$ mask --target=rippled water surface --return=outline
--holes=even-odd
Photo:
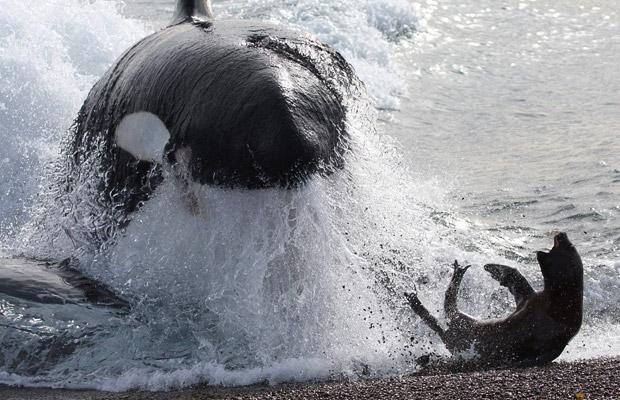
[[[48,167],[58,156],[62,141],[90,87],[122,52],[140,38],[165,25],[174,7],[174,1],[42,1],[35,10],[17,0],[5,0],[0,15],[0,256],[78,257],[85,273],[105,283],[135,304],[130,313],[82,305],[39,305],[0,294],[0,383],[122,390],[132,388],[161,389],[200,382],[228,385],[397,374],[415,370],[414,358],[432,351],[447,354],[430,331],[412,316],[399,295],[416,285],[424,302],[439,310],[454,258],[472,263],[461,292],[461,307],[479,317],[504,316],[513,304],[507,292],[485,274],[480,265],[493,261],[518,266],[537,288],[542,283],[533,252],[550,246],[553,230],[566,230],[582,255],[585,267],[585,325],[563,354],[565,360],[620,354],[620,3],[614,1],[527,0],[523,1],[469,0],[422,1],[394,0],[318,2],[314,0],[214,1],[217,18],[251,18],[289,25],[311,33],[337,48],[353,65],[365,84],[379,120],[373,130],[374,111],[361,112],[352,124],[356,155],[349,160],[347,173],[313,181],[301,190],[230,191],[196,186],[199,214],[187,212],[173,183],[163,183],[114,245],[98,253],[78,252],[44,193],[51,191]]]

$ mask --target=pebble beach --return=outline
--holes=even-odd
[[[287,384],[277,386],[259,385],[237,388],[203,386],[166,392],[144,392],[136,391],[119,393],[6,387],[0,387],[0,398],[4,400],[186,400],[231,399],[255,400],[272,399],[468,399],[575,399],[620,400],[620,380],[617,375],[620,370],[620,358],[596,359],[573,362],[555,362],[543,367],[451,373],[440,368],[426,370],[420,373],[399,377],[353,381]]]

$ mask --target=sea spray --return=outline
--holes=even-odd
[[[101,1],[87,4],[78,0],[37,2],[35,6],[27,2],[8,0],[3,2],[0,14],[0,143],[1,192],[0,213],[0,246],[7,246],[7,240],[28,218],[28,211],[40,189],[49,183],[44,178],[46,166],[57,157],[62,139],[92,85],[122,51],[146,33],[140,23],[121,17],[113,3]]]

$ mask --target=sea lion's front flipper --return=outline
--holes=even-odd
[[[463,266],[459,265],[456,259],[453,265],[454,270],[452,278],[448,288],[445,294],[444,307],[445,316],[450,321],[456,318],[460,317],[471,320],[471,318],[459,312],[457,305],[457,299],[458,293],[464,274],[471,265]]]
[[[516,269],[508,266],[497,264],[485,264],[484,269],[490,273],[493,278],[499,282],[501,286],[507,287],[508,289],[514,297],[518,309],[529,297],[535,293],[535,292],[525,277]]]

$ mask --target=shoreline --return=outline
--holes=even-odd
[[[294,383],[274,386],[262,385],[230,388],[201,385],[189,388],[164,392],[148,392],[136,391],[115,393],[109,392],[0,386],[0,399],[9,400],[189,400],[216,399],[424,399],[585,399],[620,400],[620,357],[563,362],[555,362],[542,367],[464,372],[451,372],[438,368],[400,377],[378,378],[355,381]]]

